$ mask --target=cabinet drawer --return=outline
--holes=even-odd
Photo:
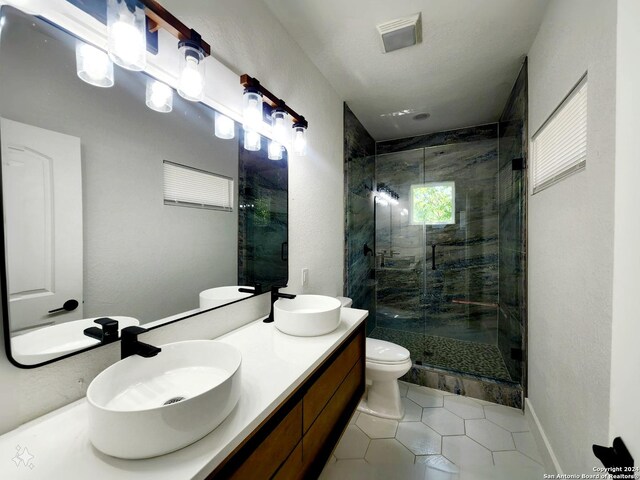
[[[358,361],[353,367],[343,382],[322,411],[319,418],[309,429],[303,437],[303,457],[306,464],[314,460],[327,441],[330,433],[335,427],[340,417],[344,412],[360,386],[364,384],[364,367],[363,362]]]
[[[259,445],[230,477],[234,479],[243,480],[250,479],[254,480],[269,479],[285,460],[300,441],[302,434],[302,406],[299,402]]]
[[[365,333],[361,331],[358,335],[353,338],[343,351],[320,376],[310,387],[305,395],[303,402],[303,431],[306,432],[313,423],[341,383],[357,361],[364,355],[363,348],[364,343],[361,338]]]

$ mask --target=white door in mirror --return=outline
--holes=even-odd
[[[196,340],[163,345],[159,354],[151,358],[144,358],[136,355],[123,359],[105,370],[92,381],[87,392],[87,400],[89,408],[89,433],[92,444],[105,454],[126,459],[137,459],[153,457],[174,451],[195,442],[216,428],[233,410],[240,396],[240,377],[241,355],[237,348],[221,342],[206,340]]]
[[[0,124],[2,143],[2,180],[6,230],[6,251],[9,293],[9,317],[12,331],[28,328],[48,323],[82,319],[83,261],[81,157],[80,138],[67,135],[2,118]],[[68,300],[76,300],[71,310],[62,308]]]

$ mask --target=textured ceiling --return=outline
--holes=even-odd
[[[398,138],[497,121],[523,60],[536,35],[548,0],[344,0],[263,0],[358,117],[376,140]],[[386,54],[382,52],[376,24],[422,12],[423,40],[421,44]],[[396,117],[382,115],[407,109],[414,110],[415,114]],[[429,119],[418,121],[412,118],[416,113],[430,113]]]

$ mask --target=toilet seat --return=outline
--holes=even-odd
[[[366,338],[366,361],[368,362],[385,365],[395,365],[404,363],[408,361],[410,357],[410,352],[405,348],[396,344],[378,339]]]

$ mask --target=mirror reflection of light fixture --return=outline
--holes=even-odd
[[[284,101],[279,106],[273,109],[271,114],[272,124],[272,129],[273,137],[278,143],[282,144],[286,143],[287,139],[288,132],[287,119],[287,113],[284,107]]]
[[[399,195],[393,190],[388,187],[383,183],[379,183],[376,188],[377,197],[375,198],[379,198],[385,202],[385,205],[391,204],[396,206],[399,205]]]
[[[108,50],[109,56],[113,62],[124,68],[135,71],[143,71],[146,66],[146,17],[144,11],[144,7],[139,0],[107,0],[107,20]]]
[[[146,105],[151,109],[163,113],[171,112],[173,105],[173,90],[167,85],[157,80],[149,79],[146,88]]]
[[[191,101],[199,101],[203,99],[204,95],[205,76],[204,59],[204,52],[201,46],[201,36],[196,32],[191,29],[191,38],[187,40],[181,40],[179,43],[179,57],[180,61],[179,68],[178,93],[184,98]]]
[[[114,85],[114,81],[113,64],[105,52],[91,45],[79,41],[76,45],[76,60],[77,74],[80,79],[92,85],[106,88]]]
[[[245,88],[243,96],[243,127],[245,130],[257,130],[262,122],[263,114],[263,102],[262,93],[257,88],[249,86]]]
[[[306,131],[308,125],[304,117],[301,117],[301,120],[294,123],[293,128],[293,137],[292,144],[294,153],[299,156],[305,156],[307,150]]]
[[[248,130],[244,129],[244,148],[249,151],[259,151],[261,148],[261,137],[259,133],[253,130]]]
[[[225,115],[217,111],[215,113],[215,136],[222,139],[233,139],[235,135],[235,125],[234,121]]]
[[[281,144],[274,140],[270,140],[268,148],[268,158],[271,160],[281,160],[283,157],[283,148]]]

